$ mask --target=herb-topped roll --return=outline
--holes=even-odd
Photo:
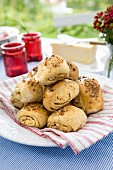
[[[44,93],[43,100],[43,104],[46,109],[53,112],[53,111],[57,110],[66,105],[79,94],[79,86],[76,82],[71,80],[66,79],[64,80],[63,80],[53,85],[47,87]]]
[[[52,57],[47,58],[39,63],[38,67],[38,71],[37,72],[33,77],[37,80],[35,81],[39,80],[41,81],[43,85],[49,85],[54,83],[58,81],[59,80],[63,80],[65,78],[69,77],[70,70],[68,65],[66,61],[66,59],[65,61],[62,57],[55,55],[50,56]]]
[[[102,90],[97,80],[93,78],[90,78],[82,77],[76,82],[78,82],[80,91],[77,97],[73,100],[73,104],[78,107],[84,110],[86,114],[94,113],[99,111],[103,109],[103,97]]]
[[[66,78],[77,81],[79,76],[79,71],[77,65],[70,61],[67,61],[59,56],[55,55],[52,55],[51,57],[44,59],[46,60],[41,61],[39,65],[35,67],[29,72],[28,76],[29,78],[33,78],[37,81],[43,82],[41,83],[44,85],[49,85],[55,83],[60,80],[62,80]]]
[[[23,107],[22,109],[17,112],[17,118],[20,123],[25,126],[35,127],[40,128],[44,127],[47,123],[48,118],[49,116],[49,112],[45,109],[44,108],[42,104],[36,103],[31,103],[33,104],[28,104]]]
[[[52,113],[49,117],[47,123],[47,127],[52,128],[65,132],[71,132],[76,131],[84,126],[87,120],[87,117],[83,110],[72,105],[69,105],[65,106],[59,110]]]
[[[30,103],[33,102],[40,102],[42,100],[43,92],[43,87],[40,82],[36,82],[36,80],[32,78],[29,78],[25,79],[18,83],[17,84],[14,90],[11,95],[11,99],[10,99],[13,105],[18,108],[22,108],[24,104]]]

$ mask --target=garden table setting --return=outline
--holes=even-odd
[[[20,35],[16,28],[16,35],[13,35],[13,40],[9,36],[10,40],[1,43],[0,64],[0,169],[7,170],[41,170],[46,169],[57,170],[61,169],[78,170],[113,170],[112,160],[113,126],[113,92],[112,61],[111,54],[107,45],[96,44],[96,50],[95,48],[95,44],[89,44],[89,42],[97,42],[97,38],[91,38],[79,39],[66,35],[60,34],[55,38],[44,38],[40,32],[34,32],[24,33]],[[61,71],[66,73],[66,69],[70,71],[68,76],[66,77],[67,81],[79,81],[79,75],[84,79],[88,78],[97,82],[98,86],[95,83],[89,87],[94,89],[92,90],[100,91],[96,97],[97,101],[98,95],[102,96],[102,107],[100,110],[92,112],[88,115],[85,114],[85,110],[80,113],[84,115],[78,119],[84,120],[84,124],[83,122],[78,125],[77,129],[68,131],[71,125],[69,125],[67,130],[65,125],[62,131],[62,126],[58,130],[55,121],[51,127],[46,123],[41,127],[40,121],[37,126],[28,126],[36,121],[34,115],[30,118],[24,115],[20,123],[16,116],[20,109],[24,108],[23,103],[29,107],[31,103],[30,102],[26,103],[29,99],[30,91],[28,90],[31,80],[31,89],[34,84],[32,83],[41,83],[43,96],[39,101],[40,104],[43,99],[43,104],[46,109],[47,116],[50,117],[50,113],[53,106],[49,108],[48,104],[51,96],[47,98],[47,101],[44,101],[46,97],[45,92],[46,92],[45,88],[49,88],[54,86],[65,79],[60,77],[57,83],[56,79],[61,73]],[[90,58],[84,58],[84,62],[79,60],[79,58],[75,57],[78,60],[74,61],[73,57],[71,58],[70,53],[75,50],[76,51],[80,44],[80,50],[84,50],[82,54],[77,51],[83,58],[85,53],[91,54]],[[22,97],[21,90],[26,82],[29,84],[25,88],[24,95],[27,96],[22,102],[19,98],[10,99],[14,96],[17,89],[16,95]],[[46,77],[51,73],[50,69],[51,63],[53,58],[52,68],[56,70],[52,72],[54,80]],[[66,105],[64,101],[64,107],[68,107],[75,98],[74,96]],[[61,69],[57,70],[57,58],[59,67],[60,59],[62,64]],[[64,96],[67,86],[65,86],[62,92]],[[0,29],[4,28],[9,30],[13,28],[5,26]],[[76,79],[74,73],[78,68],[77,78]],[[71,61],[71,65],[67,64],[69,59]],[[60,50],[63,44],[64,51]],[[25,119],[27,119],[28,124],[25,124]],[[77,49],[76,46],[76,42],[81,41],[81,43],[77,43]],[[74,118],[70,118],[69,121],[73,121]],[[55,113],[59,111],[57,107]],[[70,68],[73,64],[73,70]],[[67,54],[68,58],[64,58]],[[53,85],[49,83],[53,81]],[[53,92],[52,88],[49,92]],[[65,115],[61,112],[61,116]],[[21,86],[18,85],[21,81]],[[33,97],[33,102],[36,102]],[[62,107],[59,107],[62,112]],[[35,94],[33,89],[33,94]],[[80,93],[78,92],[76,96]],[[70,74],[71,70],[72,74]],[[60,119],[56,119],[56,121]]]

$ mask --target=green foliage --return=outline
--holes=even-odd
[[[98,37],[99,35],[98,31],[95,31],[92,26],[93,25],[81,25],[79,26],[71,26],[65,27],[62,29],[62,33],[69,34],[71,36],[75,36],[79,38],[83,38],[88,37],[86,38],[94,37]]]
[[[73,9],[78,10],[76,9],[84,11],[88,10],[92,11],[90,10],[94,11],[97,11],[101,9],[101,10],[105,8],[107,4],[108,5],[109,5],[113,4],[113,0],[108,0],[104,1],[98,0],[67,0],[67,3],[69,7],[73,7]]]
[[[21,34],[22,33],[26,31],[21,27],[21,25],[17,23],[17,20],[20,21],[23,26],[29,31],[37,31],[41,32],[43,37],[56,37],[57,35],[57,29],[54,27],[53,22],[53,14],[50,9],[51,9],[51,5],[43,4],[41,4],[39,0],[1,0],[0,3],[0,12],[1,10],[0,19],[0,26],[14,26],[19,28]],[[96,10],[104,8],[106,5],[112,3],[110,0],[105,1],[107,2],[102,2],[98,0],[68,0],[67,3],[68,7],[72,7],[75,13],[87,10]],[[67,27],[63,28],[62,32],[77,37],[94,37],[98,36],[98,32],[94,30],[92,26],[90,25],[85,25],[81,26],[77,26]]]

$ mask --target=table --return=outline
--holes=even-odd
[[[2,137],[0,137],[0,169],[3,170],[46,170],[44,169],[59,170],[61,169],[66,170],[96,170],[111,170],[113,169],[112,160],[113,151],[112,150],[113,139],[113,135],[111,132],[108,136],[97,142],[97,143],[82,151],[77,155],[75,155],[71,148],[68,145],[67,147],[63,149],[56,147],[47,147],[31,146],[17,143],[6,139]],[[0,59],[0,80],[5,80],[9,78],[5,74],[5,72],[3,62],[1,57]],[[32,63],[28,63],[28,68],[29,70],[39,63],[38,62],[34,62]],[[49,54],[45,54],[45,58],[47,55]]]
[[[77,155],[75,155],[69,147],[62,149],[55,147],[54,148],[48,147],[41,147],[29,146],[16,143],[0,137],[0,169],[3,170],[47,170],[45,169],[58,170],[62,169],[65,170],[76,170],[74,169],[81,170],[111,170],[113,169],[112,160],[112,147],[113,137],[111,133],[110,135],[106,137],[89,148],[85,150],[84,150]]]

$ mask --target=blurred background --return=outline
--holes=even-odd
[[[20,33],[26,32],[25,31],[22,27],[17,21],[18,21],[29,31],[37,31],[41,32],[43,37],[53,37],[53,38],[57,37],[57,30],[54,26],[53,21],[53,17],[57,15],[68,15],[85,12],[86,11],[98,11],[105,10],[106,7],[113,4],[113,0],[107,0],[105,1],[99,0],[52,0],[0,0],[0,12],[1,10],[0,19],[0,26],[12,26],[17,27],[20,31]],[[89,25],[71,26],[65,27],[62,29],[62,33],[68,34],[75,37],[79,37],[83,38],[87,36],[88,37],[94,37],[98,36],[98,31],[94,30],[92,26],[93,25],[87,24]]]

